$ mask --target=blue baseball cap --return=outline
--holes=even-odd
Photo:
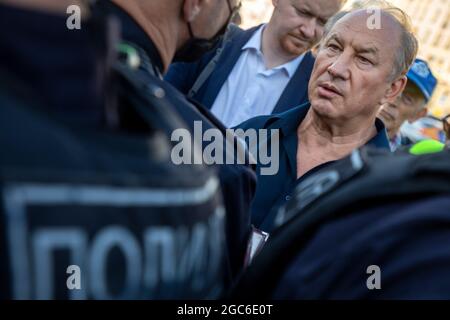
[[[427,62],[420,59],[416,59],[407,74],[407,78],[411,81],[420,89],[424,96],[427,103],[430,99],[437,85],[437,79],[433,74]]]

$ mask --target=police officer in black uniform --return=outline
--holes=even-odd
[[[59,1],[52,4],[47,1],[24,0],[19,7],[13,1],[0,5],[0,142],[2,152],[0,159],[0,299],[134,299],[215,298],[220,296],[226,285],[225,278],[229,261],[225,236],[225,209],[223,205],[219,181],[213,169],[200,165],[175,166],[170,159],[170,133],[185,126],[168,94],[168,89],[159,78],[164,67],[155,48],[148,50],[149,60],[139,59],[130,47],[118,44],[119,34],[117,21],[88,11],[81,1]],[[81,12],[81,28],[71,28],[65,11],[71,9],[75,18]],[[114,59],[117,46],[121,55],[121,61]],[[149,76],[143,80],[141,69]]]
[[[202,122],[202,133],[209,129],[219,129],[225,137],[225,127],[205,108],[193,101],[188,101],[185,96],[167,83],[161,83],[157,78],[167,70],[168,66],[173,60],[180,61],[193,61],[199,58],[209,50],[220,44],[221,38],[226,31],[227,27],[240,7],[240,1],[236,0],[216,1],[203,1],[177,0],[169,3],[165,2],[149,1],[144,3],[133,0],[98,1],[94,7],[94,11],[105,16],[112,16],[118,19],[121,23],[123,35],[123,44],[138,54],[140,61],[149,61],[149,67],[142,70],[141,74],[145,82],[157,82],[166,92],[166,97],[171,101],[176,112],[186,124],[190,131],[194,132],[195,122]],[[254,194],[256,177],[253,169],[245,165],[239,165],[236,160],[233,164],[217,165],[227,214],[227,241],[230,263],[230,274],[232,278],[239,273],[243,264],[250,227],[249,207]],[[237,155],[244,151],[235,150],[234,154]],[[178,30],[177,35],[170,32],[174,29]],[[230,148],[228,143],[223,149]]]

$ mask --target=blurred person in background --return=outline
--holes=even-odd
[[[447,147],[450,147],[450,114],[443,118],[443,128],[445,132],[446,138],[446,143]]]
[[[428,112],[427,104],[430,100],[437,85],[437,81],[426,61],[417,58],[407,75],[408,81],[403,93],[394,102],[383,105],[380,110],[378,116],[385,124],[390,140],[391,150],[395,151],[399,146],[412,144],[407,137],[402,136],[401,127],[406,121],[413,123],[421,118],[426,116]]]

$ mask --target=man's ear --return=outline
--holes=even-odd
[[[279,0],[272,0],[272,3],[275,8],[278,6]]]
[[[393,103],[396,99],[403,91],[406,86],[407,82],[407,77],[404,75],[395,80],[395,81],[391,83],[390,87],[386,90],[385,95],[382,100],[381,103],[382,105],[386,103]]]
[[[190,22],[194,21],[198,14],[200,13],[204,0],[185,0],[182,8],[183,12],[183,17],[186,22]]]
[[[425,107],[424,107],[417,112],[415,116],[408,120],[409,123],[413,123],[421,118],[426,117],[428,113],[428,109]]]

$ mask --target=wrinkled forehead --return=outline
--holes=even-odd
[[[391,55],[392,51],[396,50],[397,46],[400,42],[400,28],[398,22],[389,15],[381,11],[359,10],[348,14],[336,22],[327,36],[327,39],[331,38],[337,38],[342,42],[349,44],[371,48],[372,50]]]

